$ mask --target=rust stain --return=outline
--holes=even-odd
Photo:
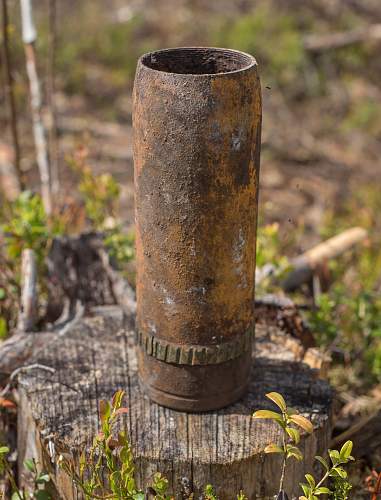
[[[161,353],[165,345],[195,346],[197,352],[228,342],[246,345],[239,340],[254,325],[254,286],[261,113],[260,85],[255,60],[246,54],[223,49],[186,48],[165,50],[143,56],[138,63],[134,89],[134,148],[137,246],[137,328],[144,338],[153,336]],[[247,349],[229,362],[230,369],[217,361],[199,371],[201,367],[164,363],[149,356],[149,367],[156,372],[150,375],[147,366],[141,367],[141,376],[150,396],[163,404],[189,410],[189,404],[180,402],[189,394],[189,387],[178,385],[159,389],[164,374],[177,378],[187,372],[195,394],[192,410],[206,409],[196,384],[206,386],[210,394],[217,390],[205,379],[205,373],[219,373],[221,398],[214,397],[213,407],[226,405],[238,396],[235,389],[224,390],[228,377],[238,379],[238,385],[243,388],[248,375]]]

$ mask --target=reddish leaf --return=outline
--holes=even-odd
[[[10,400],[6,399],[2,397],[0,397],[0,407],[5,408],[12,409],[16,408],[16,404]]]
[[[115,415],[123,414],[128,413],[128,408],[122,407],[115,411]]]

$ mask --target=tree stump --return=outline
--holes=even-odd
[[[301,449],[306,459],[303,463],[291,460],[287,468],[285,487],[290,495],[300,495],[299,484],[305,473],[315,469],[314,455],[325,453],[330,435],[331,390],[326,382],[317,378],[317,372],[302,362],[307,353],[300,340],[284,333],[272,319],[266,321],[262,314],[257,326],[251,381],[248,393],[241,401],[222,410],[200,414],[188,414],[171,410],[150,402],[139,386],[135,350],[134,315],[125,313],[118,305],[92,308],[90,315],[80,319],[61,335],[57,335],[31,362],[56,368],[54,374],[38,369],[23,372],[19,378],[19,398],[18,444],[20,465],[26,457],[35,456],[51,474],[57,491],[55,497],[69,500],[81,498],[69,479],[55,463],[60,452],[69,452],[76,465],[83,447],[89,446],[98,428],[98,405],[100,399],[110,399],[116,390],[124,389],[129,413],[123,416],[123,423],[128,431],[134,452],[137,482],[141,487],[148,483],[157,470],[168,478],[171,492],[179,499],[185,484],[194,492],[194,498],[199,498],[206,484],[213,484],[220,500],[231,499],[242,489],[250,499],[267,497],[276,494],[280,476],[280,457],[262,452],[265,446],[281,438],[277,425],[267,420],[253,420],[251,414],[259,408],[272,408],[272,403],[265,398],[266,392],[275,391],[282,393],[288,403],[312,419],[315,429],[313,435],[302,435]]]

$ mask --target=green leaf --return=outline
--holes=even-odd
[[[44,472],[37,477],[36,481],[39,485],[40,484],[46,483],[50,481],[50,477],[48,473],[44,473]]]
[[[343,445],[340,451],[340,458],[345,459],[347,460],[351,454],[353,446],[353,442],[349,440],[343,444]]]
[[[327,462],[323,457],[319,456],[315,456],[315,459],[319,461],[323,466],[326,470],[329,470],[329,466]]]
[[[303,460],[303,456],[300,450],[296,446],[288,445],[286,446],[287,452],[287,453],[286,457],[288,458],[293,457],[299,461]]]
[[[287,408],[286,402],[285,401],[282,395],[276,392],[271,392],[267,394],[266,393],[266,397],[274,402],[282,411],[282,412],[286,412]]]
[[[35,473],[36,469],[35,463],[34,463],[33,459],[28,459],[24,461],[24,464],[25,468],[29,470],[30,472]]]
[[[123,397],[125,393],[123,390],[118,390],[114,395],[112,399],[112,408],[116,410],[120,408],[122,401]]]
[[[341,467],[337,467],[334,469],[341,478],[346,479],[347,477],[347,472]]]
[[[313,431],[313,426],[311,422],[308,419],[301,415],[293,415],[289,417],[291,421],[300,427],[308,433],[312,433]]]
[[[283,423],[282,415],[276,412],[269,410],[258,410],[253,414],[253,418],[258,419],[272,419],[277,421],[281,421]]]
[[[304,494],[308,497],[311,491],[311,489],[309,485],[305,483],[299,483],[301,488],[302,488]]]
[[[7,322],[5,318],[0,316],[0,341],[6,338],[8,333],[8,326]]]
[[[162,495],[164,495],[165,494],[168,487],[168,481],[164,476],[163,478],[162,474],[157,472],[154,476],[153,481],[153,486],[156,492]]]
[[[285,429],[287,433],[294,443],[297,444],[300,442],[300,434],[298,430],[290,427],[286,427]]]
[[[264,450],[265,453],[284,453],[284,450],[280,447],[274,444],[270,444],[266,446]]]
[[[316,489],[314,493],[317,495],[324,494],[330,494],[332,493],[330,489],[326,487],[320,487]]]
[[[315,488],[316,484],[314,477],[310,474],[306,474],[305,477],[307,481],[312,489]]]
[[[10,452],[10,450],[7,446],[3,446],[1,447],[0,448],[0,454],[6,454]]]
[[[339,452],[336,450],[328,450],[328,453],[330,457],[333,464],[335,465],[339,462],[341,457],[340,456]]]

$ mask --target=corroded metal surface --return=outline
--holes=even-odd
[[[137,335],[137,339],[138,343],[147,354],[167,363],[173,363],[181,365],[206,365],[223,363],[232,359],[239,357],[248,350],[251,349],[253,333],[253,328],[251,329],[231,340],[220,344],[204,346],[198,345],[182,345],[160,339],[153,335],[145,332],[139,331]]]
[[[227,343],[233,350],[242,343],[242,338],[254,325],[253,308],[261,113],[260,87],[256,62],[251,56],[232,50],[201,48],[166,49],[148,54],[139,59],[134,88],[134,148],[136,216],[137,278],[137,326],[141,338],[154,338],[158,345],[179,345],[188,353],[190,346],[215,350],[217,346]],[[237,357],[228,361],[222,357],[204,365],[169,363],[141,351],[140,375],[149,395],[160,403],[185,410],[204,410],[226,405],[241,395],[245,388],[250,368],[248,349],[239,355],[237,348]]]

